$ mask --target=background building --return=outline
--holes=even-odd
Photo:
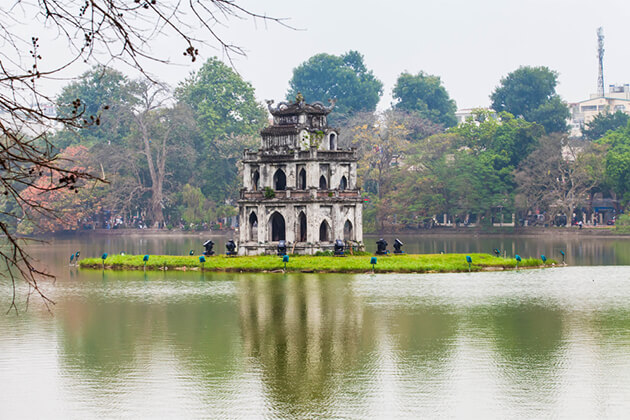
[[[596,94],[591,94],[589,99],[574,103],[569,104],[571,113],[570,129],[572,137],[581,137],[581,128],[593,120],[599,114],[603,112],[608,112],[612,113],[620,111],[630,115],[630,84],[622,85],[610,85],[608,93],[603,96]]]

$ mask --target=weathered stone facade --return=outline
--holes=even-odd
[[[279,240],[286,240],[289,253],[312,254],[320,250],[332,250],[335,239],[362,246],[362,200],[357,183],[356,168],[357,156],[356,149],[342,150],[337,147],[338,131],[327,126],[327,117],[333,106],[327,107],[320,103],[306,104],[299,95],[294,103],[281,103],[272,108],[272,100],[267,103],[273,118],[273,124],[261,131],[261,148],[256,152],[245,150],[243,161],[244,187],[241,191],[239,202],[239,255],[275,253]]]

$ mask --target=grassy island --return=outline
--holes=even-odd
[[[469,266],[466,260],[467,255],[472,258],[471,271],[490,271],[516,268],[518,262],[513,258],[504,258],[486,254],[476,254],[411,254],[378,256],[374,271],[382,273],[427,273],[468,272]],[[282,271],[284,267],[282,257],[269,255],[228,257],[224,255],[206,257],[206,262],[201,264],[198,256],[181,256],[151,255],[146,263],[146,270],[195,270],[229,272],[267,272]],[[372,271],[371,255],[349,255],[344,257],[322,256],[290,255],[286,268],[286,272],[351,273],[363,273]],[[120,270],[142,270],[145,266],[142,255],[112,255],[103,260],[99,258],[85,258],[79,262],[81,268]],[[552,260],[543,261],[535,258],[524,258],[518,264],[518,268],[527,268],[548,267],[556,263]]]

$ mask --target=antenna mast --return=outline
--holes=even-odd
[[[599,27],[597,30],[598,46],[598,65],[599,69],[598,74],[597,89],[597,93],[599,97],[604,97],[604,88],[603,67],[604,45],[604,41],[603,28]]]

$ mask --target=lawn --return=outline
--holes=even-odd
[[[471,271],[478,271],[516,268],[517,261],[513,258],[498,257],[488,254],[476,254],[410,254],[376,256],[375,272],[421,273],[430,272],[466,272],[470,269],[465,257],[468,255],[472,258]],[[146,263],[146,270],[174,269],[187,270],[250,272],[278,271],[284,268],[282,257],[269,255],[228,257],[224,255],[206,257],[206,262],[201,264],[198,256],[179,256],[151,255]],[[360,273],[371,271],[373,267],[370,263],[372,257],[368,255],[339,257],[321,256],[291,255],[286,266],[286,272],[315,272]],[[142,255],[110,255],[104,261],[100,258],[85,258],[79,262],[81,268],[121,270],[143,270],[145,265]],[[548,259],[545,264],[538,258],[523,258],[518,267],[533,267],[550,266],[556,262]]]

